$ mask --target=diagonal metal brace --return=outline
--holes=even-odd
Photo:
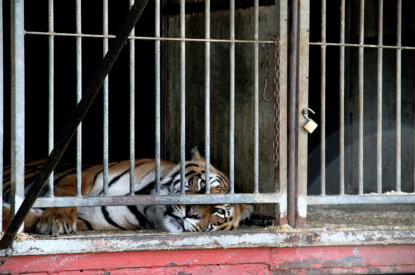
[[[116,36],[114,43],[105,56],[99,65],[88,85],[81,100],[77,105],[55,145],[44,166],[27,194],[28,194],[14,217],[0,242],[0,249],[7,249],[11,245],[16,234],[40,193],[45,185],[47,180],[61,158],[75,133],[78,126],[86,114],[96,96],[101,88],[103,82],[117,59],[131,32],[141,15],[149,0],[136,0],[129,13],[125,19]]]

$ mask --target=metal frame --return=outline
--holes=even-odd
[[[382,105],[383,49],[391,49],[396,51],[396,160],[395,191],[401,193],[401,161],[402,157],[401,148],[401,81],[402,50],[415,50],[415,47],[407,46],[402,46],[402,0],[396,0],[397,9],[396,46],[383,45],[383,0],[379,0],[378,17],[378,41],[377,45],[365,44],[364,37],[365,9],[365,0],[360,0],[359,21],[359,44],[346,43],[345,36],[345,12],[346,8],[345,0],[340,1],[340,43],[327,43],[326,38],[326,0],[322,0],[322,7],[321,12],[322,20],[320,41],[300,41],[305,48],[312,47],[320,47],[321,53],[321,89],[320,93],[321,101],[321,123],[320,127],[321,135],[321,191],[319,196],[307,196],[307,205],[341,204],[377,204],[400,203],[415,203],[415,193],[389,194],[383,194],[382,189]],[[326,143],[325,122],[326,113],[325,106],[325,90],[326,80],[325,76],[326,66],[326,47],[338,48],[340,52],[340,65],[339,106],[340,118],[339,125],[340,131],[339,143],[340,147],[339,162],[340,179],[339,184],[339,195],[326,195],[326,172],[325,147]],[[350,195],[345,195],[345,159],[344,155],[345,119],[344,113],[345,109],[345,48],[358,48],[358,90],[359,94],[358,101],[359,110],[358,125],[358,194]],[[363,113],[364,91],[364,48],[377,49],[377,102],[376,163],[377,193],[365,194],[363,174],[364,154],[363,136],[364,124]],[[310,11],[308,5],[313,1],[304,1],[302,9]],[[306,140],[299,145],[299,151],[306,150]],[[304,20],[303,24],[308,28],[308,21]],[[301,184],[306,187],[306,181],[302,179]]]
[[[105,80],[103,86],[104,96],[103,133],[104,195],[99,197],[81,197],[81,191],[82,137],[82,126],[78,125],[77,136],[77,197],[54,197],[51,191],[48,197],[38,198],[33,207],[52,207],[116,205],[184,204],[204,203],[208,204],[231,203],[264,203],[279,204],[277,218],[282,223],[286,223],[287,205],[286,191],[287,187],[286,176],[286,138],[280,134],[280,144],[279,189],[272,193],[259,193],[259,100],[258,96],[259,88],[259,44],[272,44],[273,41],[259,41],[259,0],[255,0],[254,4],[255,20],[254,24],[255,34],[252,40],[239,40],[235,38],[235,0],[231,0],[229,39],[210,39],[210,0],[205,1],[205,37],[200,39],[192,39],[186,38],[185,29],[185,1],[180,1],[180,38],[174,38],[160,37],[160,1],[156,0],[155,5],[155,37],[137,37],[132,30],[129,37],[130,65],[130,170],[134,169],[134,160],[135,156],[134,147],[135,142],[134,131],[135,124],[134,117],[135,71],[134,67],[135,47],[135,40],[153,40],[155,44],[155,64],[156,140],[155,145],[156,167],[156,195],[138,196],[133,196],[133,176],[131,176],[131,195],[126,197],[112,197],[107,195],[108,183],[108,76]],[[185,113],[185,49],[186,43],[204,43],[205,47],[205,155],[206,163],[210,164],[210,60],[211,56],[210,47],[211,43],[226,43],[230,45],[230,71],[231,75],[230,98],[230,147],[229,152],[230,160],[230,194],[218,195],[208,194],[210,188],[206,187],[207,195],[184,195],[183,188],[181,195],[169,196],[160,196],[160,138],[161,130],[160,101],[161,93],[160,88],[161,76],[160,61],[161,41],[175,41],[180,42],[181,50],[180,69],[181,89],[181,147],[180,145],[182,187],[184,183]],[[12,164],[16,185],[19,189],[16,196],[17,200],[23,199],[24,150],[18,146],[24,143],[24,108],[24,77],[21,77],[24,72],[24,35],[40,35],[49,37],[49,153],[54,142],[53,116],[54,108],[53,104],[54,86],[54,37],[76,37],[77,75],[77,100],[80,101],[82,96],[82,40],[87,39],[102,39],[104,56],[108,49],[108,40],[116,37],[108,33],[108,0],[103,0],[103,34],[82,34],[81,9],[81,0],[76,0],[76,33],[58,33],[54,31],[54,0],[49,0],[48,25],[48,32],[24,31],[23,0],[13,2],[16,14],[13,18],[14,36],[13,52],[15,57],[16,71],[11,74],[15,77],[13,89],[16,100],[14,106],[18,110],[13,112],[15,119],[14,129],[23,133],[14,133],[15,148],[19,149]],[[255,86],[254,90],[255,142],[255,151],[254,164],[255,169],[254,194],[234,194],[234,165],[235,81],[235,47],[236,43],[252,44],[255,55],[254,64]],[[281,14],[279,21],[275,23],[280,26],[281,48],[281,91],[286,90],[287,15],[287,0],[278,1]],[[287,121],[286,111],[287,98],[283,91],[280,100],[280,129],[285,129]],[[135,1],[129,0],[130,7]],[[51,186],[53,181],[48,181]],[[206,172],[208,178],[209,169]]]

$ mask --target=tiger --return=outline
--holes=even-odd
[[[25,232],[52,235],[69,234],[84,231],[94,230],[101,231],[151,229],[157,229],[172,233],[185,232],[205,232],[223,230],[234,230],[238,228],[241,221],[248,218],[253,211],[253,206],[244,204],[221,204],[217,205],[157,205],[143,206],[139,205],[119,206],[71,207],[39,209],[32,209],[25,221]],[[192,158],[185,162],[185,179],[184,184],[185,194],[200,194],[205,193],[205,160],[199,149],[199,148],[192,149]],[[130,160],[111,163],[108,166],[108,196],[127,196],[130,192]],[[139,195],[150,195],[155,194],[155,159],[139,159],[135,161],[134,178],[134,194]],[[160,160],[160,195],[170,195],[179,194],[181,182],[180,164],[175,164],[166,160]],[[98,196],[103,194],[103,165],[94,165],[84,167],[82,174],[82,196]],[[71,168],[63,171],[57,171],[54,176],[54,196],[76,196],[76,168]],[[226,175],[210,164],[210,194],[224,194],[229,192],[229,181]],[[31,179],[40,171],[41,162],[35,162],[26,169],[26,176]],[[6,181],[3,185],[4,198],[8,202],[10,195],[10,183]],[[7,225],[9,221],[8,205],[3,206],[3,224]],[[46,195],[48,191],[47,185],[42,192],[42,196]]]

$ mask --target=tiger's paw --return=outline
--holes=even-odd
[[[77,208],[62,208],[56,209],[50,208],[52,209],[47,209],[39,220],[36,226],[36,231],[38,234],[49,235],[55,235],[77,233]]]

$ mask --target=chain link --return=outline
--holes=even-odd
[[[264,83],[263,96],[263,100],[266,102],[270,102],[274,99],[274,137],[273,144],[274,154],[273,159],[275,168],[279,168],[279,142],[280,108],[280,50],[280,41],[278,36],[273,36],[272,40],[275,44],[267,44],[266,47],[267,52],[266,61],[266,75]],[[271,72],[271,55],[270,50],[273,45],[274,47],[274,76],[272,79]],[[269,91],[269,97],[267,97],[267,91]]]

